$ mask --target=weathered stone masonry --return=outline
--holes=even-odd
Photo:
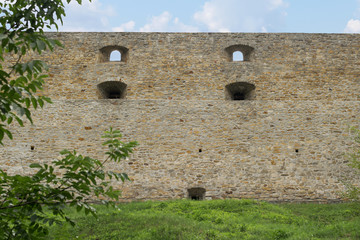
[[[343,187],[340,180],[345,176],[354,177],[343,155],[351,147],[347,127],[359,124],[360,94],[360,34],[336,34],[209,33],[48,33],[51,37],[60,39],[66,47],[41,56],[50,65],[50,75],[43,93],[53,98],[54,104],[46,106],[44,110],[34,112],[34,125],[14,130],[15,140],[6,142],[6,147],[1,149],[1,167],[11,173],[28,171],[26,166],[32,161],[51,161],[63,148],[74,149],[99,158],[103,157],[100,135],[110,126],[121,129],[126,140],[136,140],[141,144],[130,159],[110,168],[128,173],[134,181],[130,183],[115,185],[123,190],[123,199],[207,198],[250,198],[285,201],[290,200],[301,201],[336,200]],[[112,50],[121,51],[121,61],[108,61]],[[244,61],[232,61],[232,54],[235,50],[242,52]]]

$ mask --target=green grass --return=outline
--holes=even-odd
[[[248,200],[223,200],[201,201],[177,200],[177,201],[124,203],[119,205],[120,210],[104,207],[106,206],[95,205],[99,215],[98,219],[78,213],[73,209],[68,209],[69,214],[77,223],[74,228],[67,224],[52,226],[48,239],[129,239],[133,240],[160,239],[182,239],[186,240],[197,239],[299,239],[360,239],[360,203],[328,204],[277,204]]]

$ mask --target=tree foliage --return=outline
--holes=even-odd
[[[61,152],[62,157],[49,164],[34,163],[29,166],[36,172],[32,176],[10,175],[0,168],[0,239],[35,239],[48,233],[48,226],[64,221],[74,224],[63,211],[66,206],[76,206],[78,211],[84,210],[86,214],[97,215],[89,203],[96,197],[105,203],[112,204],[111,200],[117,200],[121,193],[110,185],[112,179],[124,181],[130,178],[124,173],[109,171],[104,170],[105,163],[112,162],[116,163],[123,159],[127,158],[137,144],[136,142],[125,143],[118,140],[121,136],[120,131],[109,129],[103,137],[107,140],[102,144],[109,149],[105,152],[106,159],[102,161],[79,154],[75,151],[65,150]],[[36,93],[43,88],[47,67],[43,61],[33,59],[26,61],[28,55],[41,54],[45,51],[51,51],[58,46],[62,46],[58,40],[48,38],[43,29],[58,28],[58,23],[62,24],[62,19],[65,15],[64,0],[2,0],[0,6],[0,144],[3,145],[5,136],[12,140],[12,135],[9,125],[16,121],[20,126],[25,125],[23,121],[27,119],[32,122],[31,110],[43,107],[46,102],[51,103],[50,98]],[[76,0],[80,5],[82,0]],[[68,4],[72,0],[66,0]]]
[[[26,54],[34,52],[40,54],[46,50],[52,50],[57,46],[61,46],[61,43],[55,39],[50,39],[44,35],[44,29],[58,28],[58,23],[62,24],[62,19],[65,15],[64,4],[62,0],[5,0],[0,2],[0,143],[2,144],[5,134],[12,140],[12,134],[8,127],[15,119],[22,127],[24,117],[32,122],[30,107],[35,109],[43,106],[45,102],[52,102],[47,96],[37,96],[35,93],[43,88],[44,80],[47,76],[44,72],[47,68],[46,64],[39,60],[33,60],[26,62],[22,61]],[[12,57],[14,61],[8,62]],[[81,5],[81,0],[76,1]],[[72,0],[66,0],[68,4]]]

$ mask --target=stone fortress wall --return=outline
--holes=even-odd
[[[51,37],[59,39],[66,47],[40,56],[49,64],[50,70],[44,93],[52,98],[54,103],[34,113],[34,125],[14,129],[15,140],[7,142],[0,154],[2,160],[0,166],[10,172],[28,172],[26,166],[33,161],[49,161],[65,148],[70,149],[103,159],[100,134],[111,126],[122,131],[125,140],[137,140],[140,144],[130,159],[109,167],[115,170],[127,172],[134,182],[115,185],[123,191],[123,200],[190,198],[210,199],[225,198],[251,198],[275,201],[332,201],[340,199],[338,193],[343,189],[342,178],[349,177],[359,181],[348,166],[343,154],[351,148],[351,140],[348,133],[348,126],[359,125],[360,95],[360,34],[297,34],[255,33],[47,33]],[[114,49],[121,52],[121,61],[110,61],[109,56]],[[237,51],[243,52],[243,61],[233,61],[232,54]]]

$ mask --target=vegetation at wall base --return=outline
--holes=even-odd
[[[94,205],[98,213],[98,218],[81,216],[73,209],[67,209],[68,214],[77,221],[75,229],[67,224],[53,226],[47,239],[97,239],[101,240],[110,239],[148,240],[171,239],[182,239],[186,240],[199,239],[219,240],[228,239],[320,239],[360,239],[360,203],[317,204],[313,203],[293,203],[273,204],[261,201],[247,200],[216,200],[204,201],[177,200],[173,201],[152,201],[125,203],[118,204],[118,211],[101,205]]]
[[[349,160],[349,166],[352,167],[357,175],[360,175],[360,129],[357,127],[351,127],[350,130],[355,145],[353,151],[349,153],[347,153],[347,157]],[[346,189],[346,190],[343,195],[344,198],[355,201],[359,201],[360,199],[360,183],[355,183],[349,179],[345,179],[344,182]]]

